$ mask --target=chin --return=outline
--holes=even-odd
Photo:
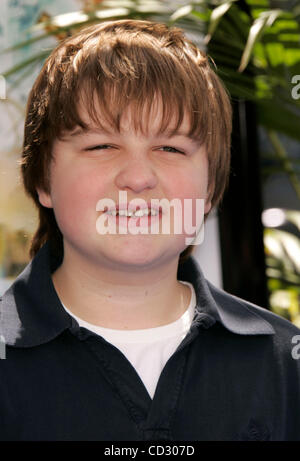
[[[159,254],[155,255],[152,251],[152,254],[147,255],[142,252],[143,251],[137,252],[133,251],[129,253],[128,251],[119,251],[115,256],[111,255],[111,260],[113,259],[119,264],[130,266],[130,265],[143,266],[147,265],[154,262],[155,260],[160,258]]]

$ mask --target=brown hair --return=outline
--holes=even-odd
[[[84,93],[89,104],[86,108],[91,119],[98,123],[95,107],[95,92],[102,111],[101,116],[119,131],[122,114],[129,104],[134,106],[134,124],[143,130],[145,106],[150,107],[155,96],[160,96],[163,106],[162,131],[167,128],[171,119],[175,116],[178,128],[182,122],[186,110],[190,120],[190,134],[198,137],[204,145],[208,155],[210,196],[213,208],[220,202],[228,182],[230,163],[231,107],[229,98],[219,78],[212,69],[207,56],[185,37],[181,29],[147,21],[128,19],[101,23],[83,29],[77,34],[62,41],[53,51],[46,61],[30,93],[27,105],[21,170],[25,191],[34,201],[39,211],[39,225],[33,237],[29,254],[32,258],[48,239],[57,253],[63,249],[63,240],[52,209],[44,207],[39,202],[37,188],[50,192],[50,163],[52,159],[52,142],[65,132],[79,126],[86,128],[78,113],[78,102]],[[186,259],[193,250],[192,244],[181,253],[180,262]]]

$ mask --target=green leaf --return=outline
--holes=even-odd
[[[212,37],[219,23],[222,18],[228,11],[231,7],[234,1],[237,1],[235,0],[228,0],[217,7],[212,11],[209,22],[208,31],[207,35],[205,39],[205,43],[208,44]]]
[[[176,21],[179,19],[188,15],[192,12],[193,8],[193,5],[189,4],[184,6],[183,6],[178,9],[170,16],[170,20],[175,22]]]
[[[271,26],[278,17],[282,14],[282,10],[276,9],[278,10],[272,10],[263,12],[259,16],[254,22],[250,29],[246,45],[241,61],[238,71],[241,72],[246,68],[248,64],[252,54],[254,46],[258,41],[263,33],[265,28]]]
[[[57,15],[46,21],[43,21],[35,25],[30,28],[30,32],[36,32],[44,29],[48,27],[56,27],[56,33],[72,28],[77,25],[86,24],[92,21],[99,20],[104,20],[112,18],[127,16],[130,11],[126,8],[112,8],[103,10],[98,9],[88,13],[86,13],[79,11]]]
[[[275,67],[284,64],[285,58],[285,52],[283,44],[279,42],[275,42],[273,43],[266,43],[265,48],[266,53],[268,57],[269,63],[272,67]]]
[[[286,108],[278,103],[272,101],[274,100],[257,100],[257,109],[258,122],[265,127],[285,134],[295,139],[300,141],[299,119],[292,110]]]
[[[286,216],[288,220],[296,225],[300,232],[300,213],[299,211],[295,211],[287,210],[286,212]]]
[[[39,31],[44,29],[45,27],[50,26],[59,27],[57,28],[64,27],[69,27],[77,23],[85,23],[89,18],[88,14],[81,11],[72,12],[58,15],[57,15],[48,20],[40,22],[41,23],[36,24],[30,28],[31,32]]]
[[[30,45],[40,40],[47,38],[52,35],[55,35],[57,32],[50,31],[46,32],[46,33],[18,43],[17,44],[5,49],[1,51],[0,50],[0,55],[20,49]]]
[[[51,50],[47,50],[32,57],[23,61],[15,66],[4,72],[2,74],[5,78],[9,77],[9,76],[18,72],[31,64],[42,60],[46,58],[50,54]]]
[[[195,17],[197,19],[205,23],[208,23],[209,19],[209,13],[207,9],[202,11],[203,12],[198,11],[193,9],[190,14],[190,15]]]

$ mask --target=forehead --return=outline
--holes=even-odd
[[[142,107],[139,102],[133,101],[118,111],[118,105],[112,99],[112,105],[116,104],[116,107],[107,108],[100,99],[96,93],[91,104],[83,92],[80,96],[77,106],[77,110],[79,117],[82,122],[82,126],[76,126],[71,130],[71,134],[78,134],[83,131],[98,132],[100,131],[125,133],[130,131],[134,131],[138,134],[146,135],[165,134],[178,134],[188,136],[190,131],[190,119],[188,113],[184,108],[181,118],[174,108],[173,112],[168,111],[166,115],[166,108],[161,98],[157,96],[151,100],[145,101]],[[193,136],[189,135],[195,140],[199,138],[197,135]]]

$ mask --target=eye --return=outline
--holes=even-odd
[[[173,147],[169,146],[163,146],[159,149],[166,149],[167,152],[171,152],[178,153],[185,155],[185,153],[184,152],[177,149]]]
[[[106,150],[108,148],[112,148],[112,146],[110,145],[105,144],[101,145],[97,145],[89,148],[84,149],[87,151],[102,150],[102,149]]]

